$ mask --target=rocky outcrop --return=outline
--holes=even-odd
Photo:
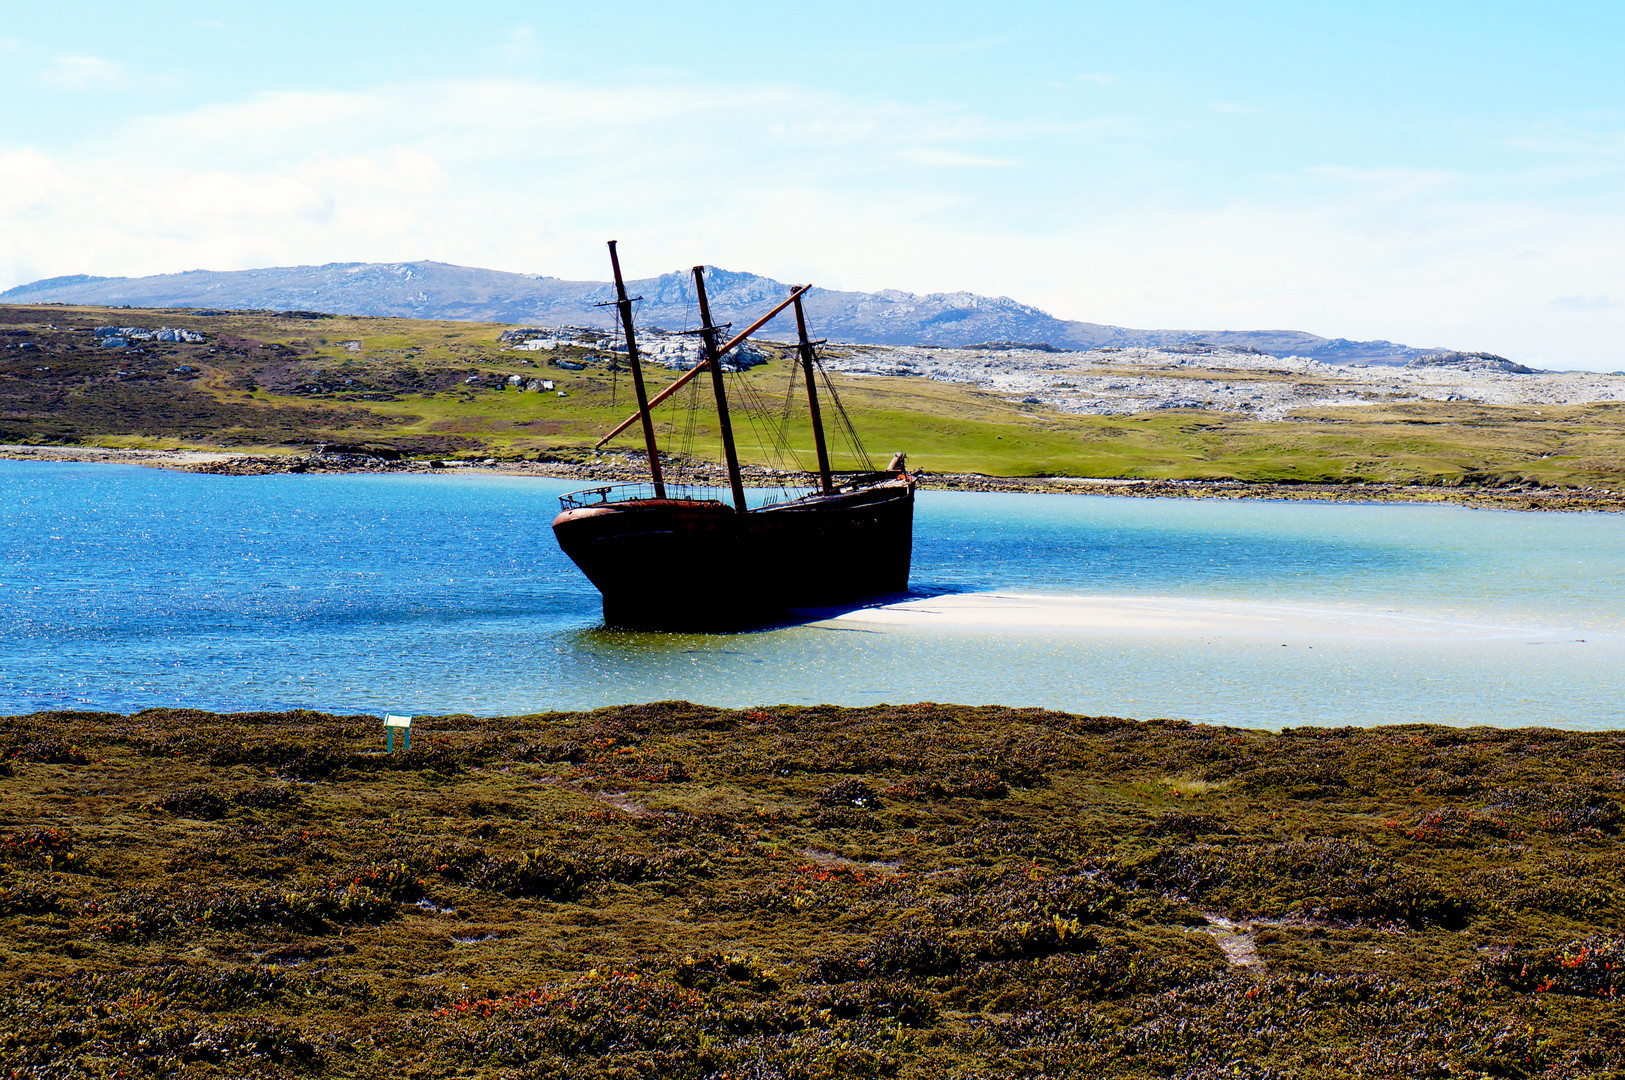
[[[829,369],[870,376],[907,376],[967,384],[1025,406],[1038,406],[1072,414],[1130,415],[1159,410],[1202,410],[1276,421],[1305,408],[1322,412],[1351,406],[1430,401],[1507,406],[1574,405],[1625,401],[1625,377],[1604,374],[1536,372],[1493,354],[1447,354],[1401,366],[1329,363],[1305,357],[1277,358],[1253,349],[1237,350],[1204,342],[1158,348],[1106,348],[1063,352],[1016,348],[945,348],[850,346],[826,350],[823,362]]]
[[[108,347],[124,347],[136,342],[186,343],[195,344],[205,341],[204,334],[191,330],[167,327],[151,328],[128,326],[124,327],[96,327],[92,332],[101,346]]]
[[[1449,352],[1415,358],[1405,365],[1409,368],[1451,368],[1466,371],[1480,371],[1519,374],[1536,374],[1536,370],[1494,354],[1482,352]]]
[[[399,461],[402,457],[400,450],[391,444],[375,443],[331,443],[320,445],[316,451],[317,455],[346,457],[353,456],[392,461]]]
[[[1034,343],[1010,341],[991,341],[961,345],[961,348],[968,350],[999,351],[1014,351],[1057,352],[1072,351],[1058,348],[1048,343],[1042,342]]]
[[[555,352],[568,349],[586,350],[610,355],[575,359],[551,359],[548,363],[567,370],[581,370],[594,361],[625,360],[626,348],[612,333],[581,326],[525,326],[504,331],[499,336],[499,342],[516,351],[538,351]],[[640,356],[645,363],[681,371],[694,367],[702,359],[703,347],[698,335],[672,333],[653,327],[640,331],[638,342]],[[728,352],[723,364],[725,370],[737,371],[763,364],[768,359],[761,347],[748,340]]]

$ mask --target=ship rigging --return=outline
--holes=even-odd
[[[724,327],[712,321],[702,266],[692,270],[699,311],[701,360],[658,394],[649,396],[638,351],[632,301],[625,285],[614,240],[609,246],[619,312],[638,410],[600,440],[600,447],[635,424],[641,425],[651,483],[597,487],[566,494],[552,528],[560,546],[601,592],[607,627],[661,630],[734,629],[774,622],[797,610],[835,607],[906,590],[911,556],[914,482],[899,454],[887,469],[838,472],[831,468],[819,394],[816,344],[808,334],[803,299],[811,286],[801,286],[740,333],[719,344]],[[724,358],[788,308],[793,308],[797,331],[796,360],[804,377],[818,471],[817,488],[787,501],[751,507],[747,502],[724,377]],[[653,408],[705,373],[709,373],[731,497],[728,502],[668,481],[657,442]],[[852,430],[832,383],[826,382],[834,411],[846,432]]]

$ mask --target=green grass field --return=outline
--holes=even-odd
[[[332,441],[393,442],[417,456],[514,457],[588,449],[632,409],[632,380],[600,365],[578,372],[548,366],[548,357],[590,360],[593,349],[521,354],[498,347],[499,325],[344,317],[313,319],[47,306],[0,308],[0,322],[11,341],[31,340],[39,347],[24,354],[9,348],[0,362],[0,441],[289,450]],[[1436,402],[1347,407],[1270,422],[1203,410],[1167,410],[1132,416],[1071,415],[1022,404],[960,385],[913,378],[835,376],[835,384],[871,457],[881,464],[896,450],[907,451],[912,465],[935,473],[1289,482],[1514,482],[1618,488],[1625,474],[1625,406],[1515,408]],[[805,404],[794,395],[787,429],[798,458],[778,458],[758,448],[751,431],[781,423],[792,365],[781,357],[734,380],[735,424],[743,460],[777,468],[813,465]],[[714,461],[722,457],[707,381],[694,384],[692,422],[670,405],[659,410],[661,447]],[[94,346],[88,327],[111,324],[185,327],[206,333],[208,343],[113,351]],[[553,380],[558,391],[542,393],[493,388],[509,375]],[[860,464],[838,438],[831,438],[838,468]],[[650,372],[651,393],[677,377],[670,371]],[[640,444],[635,426],[612,445],[634,450]],[[178,378],[171,369],[182,363],[198,371]]]

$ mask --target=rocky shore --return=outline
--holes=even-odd
[[[973,474],[920,473],[922,489],[1002,492],[1067,493],[1138,497],[1273,499],[1349,502],[1443,502],[1487,508],[1541,511],[1625,511],[1625,491],[1596,487],[1544,487],[1528,483],[1507,483],[1492,476],[1454,486],[1383,484],[1257,483],[1227,480],[1181,480],[1068,477],[1002,477]],[[285,473],[439,473],[464,472],[571,479],[587,484],[643,483],[648,472],[637,453],[618,451],[574,460],[543,455],[543,460],[483,459],[388,459],[362,453],[248,454],[206,451],[0,445],[0,459],[129,464],[214,474],[243,476]],[[744,469],[747,486],[801,488],[813,486],[816,477],[749,466]],[[686,467],[685,482],[702,486],[725,487],[728,478],[719,466],[701,462]]]

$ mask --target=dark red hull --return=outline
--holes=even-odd
[[[903,474],[850,485],[831,495],[817,495],[740,514],[730,505],[712,500],[647,498],[576,505],[562,512],[552,524],[560,546],[601,592],[606,626],[666,630],[727,629],[770,622],[791,609],[835,606],[907,589],[912,543],[913,480]]]

